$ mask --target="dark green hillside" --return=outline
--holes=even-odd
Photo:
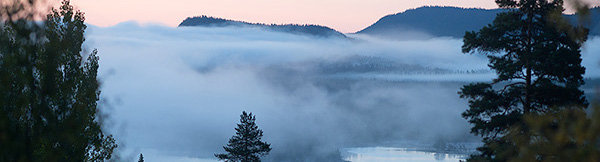
[[[237,26],[260,27],[270,30],[279,32],[283,32],[295,34],[308,35],[322,37],[341,37],[345,38],[345,35],[335,30],[328,27],[317,25],[308,25],[288,24],[282,25],[276,24],[272,24],[250,23],[241,21],[229,20],[225,19],[206,16],[200,16],[196,17],[189,17],[179,24],[179,27],[186,26],[218,27]]]
[[[385,16],[370,26],[356,33],[396,39],[406,37],[414,36],[414,33],[420,33],[421,36],[425,35],[431,37],[449,37],[462,38],[466,31],[475,31],[492,22],[495,18],[497,13],[503,12],[503,9],[481,9],[450,7],[423,7],[399,13]],[[590,35],[595,36],[600,35],[600,8],[593,8],[590,13],[589,21],[585,24],[590,30]],[[574,23],[578,22],[578,15],[565,15],[565,17]]]

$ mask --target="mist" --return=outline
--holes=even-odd
[[[273,151],[264,159],[268,161],[328,161],[341,160],[339,149],[349,147],[372,146],[389,146],[406,141],[432,142],[439,141],[466,142],[480,141],[469,133],[469,124],[460,115],[467,107],[467,101],[459,98],[457,93],[462,85],[478,81],[490,81],[495,75],[487,66],[487,60],[484,56],[461,53],[462,39],[442,38],[387,40],[362,35],[348,34],[349,39],[316,37],[268,31],[260,28],[233,27],[229,28],[182,27],[176,28],[149,24],[141,25],[134,22],[126,22],[110,27],[90,27],[87,32],[86,47],[99,49],[100,64],[99,77],[102,84],[101,100],[109,115],[107,122],[119,145],[119,158],[131,161],[142,152],[147,160],[154,159],[185,161],[216,160],[212,154],[224,152],[222,148],[233,134],[242,111],[248,111],[256,115],[258,125],[264,132],[264,140],[272,144]],[[587,69],[586,78],[600,78],[599,62],[600,39],[591,38],[583,49],[583,64]]]

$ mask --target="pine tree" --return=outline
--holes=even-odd
[[[479,53],[487,56],[490,61],[489,65],[499,76],[490,83],[475,83],[464,86],[459,93],[461,97],[469,100],[469,109],[462,114],[473,126],[470,132],[483,137],[484,146],[479,148],[481,155],[475,156],[470,160],[494,160],[505,161],[505,158],[518,153],[513,141],[503,138],[509,128],[518,125],[523,125],[523,115],[553,113],[557,112],[563,109],[578,108],[585,108],[588,104],[579,87],[584,84],[583,77],[585,70],[581,65],[581,59],[580,48],[587,38],[587,29],[580,27],[574,27],[561,17],[563,10],[563,0],[496,0],[497,4],[502,8],[508,9],[510,11],[498,14],[493,23],[483,28],[478,32],[467,32],[464,37],[463,53]]]
[[[270,144],[262,141],[263,131],[259,129],[255,122],[255,116],[252,115],[252,113],[247,114],[244,110],[240,117],[240,124],[237,124],[236,133],[229,141],[228,145],[223,147],[226,152],[229,152],[225,154],[215,154],[215,156],[221,160],[229,162],[260,162],[260,157],[267,155],[271,149]]]

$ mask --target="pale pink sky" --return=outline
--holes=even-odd
[[[249,22],[272,23],[280,24],[284,23],[313,24],[324,25],[343,32],[355,32],[369,26],[383,16],[404,11],[408,9],[428,5],[492,8],[496,8],[495,0],[71,0],[75,7],[85,12],[86,22],[94,25],[105,26],[110,26],[121,22],[133,20],[143,23],[158,23],[170,26],[176,26],[187,17],[205,15],[236,20],[241,20]]]

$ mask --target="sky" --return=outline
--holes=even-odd
[[[205,15],[235,20],[241,20],[249,22],[285,24],[289,23],[302,24],[315,24],[327,26],[345,33],[355,32],[367,27],[386,15],[402,12],[408,9],[429,5],[438,6],[452,6],[486,8],[496,8],[495,0],[376,0],[167,0],[73,0],[72,3],[78,8],[86,13],[86,21],[91,24],[101,26],[111,26],[126,21],[136,21],[142,23],[156,23],[169,26],[176,26],[187,17]]]

